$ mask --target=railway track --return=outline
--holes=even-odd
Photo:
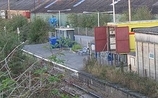
[[[80,94],[81,98],[116,98],[116,97],[119,98],[148,98],[140,94],[134,92],[127,89],[122,88],[118,85],[117,84],[113,84],[103,81],[102,81],[87,73],[79,71],[63,65],[61,64],[59,64],[48,59],[43,58],[39,56],[23,50],[24,52],[34,56],[35,57],[42,60],[46,62],[52,63],[54,68],[53,69],[55,68],[57,71],[68,75],[68,77],[66,77],[65,83],[68,83],[60,89],[64,90],[68,93],[73,94],[71,95],[75,94],[76,91],[81,92],[83,92]],[[68,92],[68,89],[66,90],[66,88],[71,88],[69,89],[74,88],[72,91]],[[85,94],[89,96],[91,97],[84,97]],[[113,95],[114,93],[115,95]],[[116,96],[114,97],[112,96]],[[69,85],[70,84],[72,85]]]
[[[78,75],[78,74],[72,72],[72,71],[64,69],[57,67],[53,67],[51,72],[49,72],[49,74],[54,75],[59,74],[63,74],[64,76],[62,84],[62,85],[64,85],[59,88],[63,91],[62,92],[68,93],[70,95],[76,97],[74,96],[78,96],[80,98],[104,98],[102,97],[90,90],[89,89],[89,88],[86,83],[79,80]]]
[[[89,91],[86,89],[81,87],[81,86],[74,83],[70,83],[72,84],[65,85],[64,87],[60,88],[65,92],[71,95],[71,96],[75,96],[73,97],[78,96],[80,98],[103,98],[94,93]],[[64,81],[67,83],[68,83],[68,81]]]

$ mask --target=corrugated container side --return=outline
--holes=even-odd
[[[149,48],[148,50],[149,46],[148,43],[143,43],[143,58],[144,64],[143,62],[144,66],[144,70],[148,70],[148,72],[149,72],[148,68],[149,70]]]
[[[95,27],[95,31],[94,29],[95,33],[94,31],[95,35],[95,51],[97,52],[106,51],[107,49],[107,38],[106,27]]]
[[[156,79],[158,82],[158,45],[156,43],[155,48],[155,58],[156,62],[155,60],[156,64],[156,69],[155,67],[156,71]]]
[[[149,77],[153,79],[155,78],[155,69],[154,56],[155,52],[154,54],[154,44],[149,44],[149,74],[150,76]]]
[[[107,44],[105,40],[96,40],[95,43],[95,48],[96,52],[100,52],[108,50],[107,49]]]
[[[129,41],[129,32],[128,27],[117,27],[116,30],[116,36],[115,34],[116,38],[116,52],[119,53],[129,53],[130,52]]]
[[[107,39],[106,28],[107,27],[95,27],[95,40],[103,40]]]
[[[143,42],[142,43],[142,47],[143,45],[142,52],[142,62],[143,70],[143,74],[145,77],[149,77],[152,75],[150,74],[151,72],[150,65],[151,67],[150,63],[150,59],[149,54],[150,56],[150,51],[149,47],[150,47],[149,43]],[[142,37],[143,37],[143,36],[142,35]]]
[[[144,70],[142,56],[143,56],[142,53],[143,45],[142,47],[142,42],[137,42],[137,50],[138,48],[137,53],[137,60],[138,64],[137,62],[138,66],[137,64],[138,68],[139,72],[138,70],[139,73],[137,73],[141,76],[144,76]],[[147,70],[146,73],[148,73]]]

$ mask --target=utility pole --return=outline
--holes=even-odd
[[[128,0],[128,4],[129,16],[129,21],[131,21],[131,4],[130,0]]]
[[[113,22],[115,23],[116,22],[115,15],[115,2],[116,1],[112,0],[113,6],[112,4],[113,8]]]
[[[59,22],[58,25],[60,29],[60,18],[61,18],[60,14],[61,14],[60,10],[58,12],[59,14],[58,21]]]
[[[98,28],[100,25],[100,16],[99,12],[97,13],[98,17]]]
[[[8,0],[8,12],[7,10],[8,14],[8,19],[12,18],[10,16],[10,0]]]
[[[120,1],[122,0],[116,0],[118,1],[112,0],[112,2],[113,3],[109,4],[113,6],[113,21],[115,24],[116,20],[116,16],[115,13],[116,15],[115,10],[115,4],[116,4]]]

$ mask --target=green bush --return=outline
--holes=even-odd
[[[66,48],[71,47],[75,44],[75,42],[68,38],[61,38],[57,40],[59,44],[58,43],[59,46],[58,47]]]
[[[27,18],[19,15],[18,16],[14,16],[12,19],[8,20],[7,20],[6,24],[6,28],[8,32],[13,32],[13,31],[17,32],[17,28],[18,26],[21,31],[21,29],[24,25],[28,24]]]
[[[75,44],[72,46],[72,50],[75,51],[76,51],[82,48],[80,44]]]
[[[47,23],[43,20],[39,18],[36,19],[30,23],[29,37],[28,35],[30,43],[43,43],[48,41],[48,35],[49,27],[48,23]]]

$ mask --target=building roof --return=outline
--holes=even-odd
[[[142,33],[147,34],[158,35],[158,26],[156,26],[154,27],[143,28],[139,28],[132,30],[136,33]]]
[[[47,1],[48,0],[9,0],[10,2],[10,10],[31,10],[37,7],[38,6],[39,6]],[[7,10],[8,8],[8,0],[0,0],[0,10]]]
[[[35,9],[35,10],[31,12],[42,13],[47,13],[47,10],[58,10],[71,9],[71,11],[65,11],[65,13],[82,13],[84,11],[93,12],[100,11],[98,12],[112,11],[112,5],[110,5],[112,2],[112,0],[9,0],[10,2],[10,9],[13,10],[31,10]],[[152,13],[157,14],[158,12],[158,1],[156,0],[131,0],[131,8],[135,9],[141,6],[148,6]],[[115,6],[116,13],[122,13],[124,11],[128,11],[128,0],[120,0]],[[8,0],[0,0],[0,10],[7,10],[8,8]]]
[[[76,30],[73,28],[66,28],[68,27],[64,28],[66,27],[63,27],[59,28],[55,28],[55,30],[59,30],[63,31],[70,30]]]
[[[151,13],[158,14],[158,1],[152,5],[152,8]]]
[[[136,56],[136,53],[134,52],[129,52],[128,55],[135,56]]]
[[[112,5],[110,5],[112,2],[112,0],[48,0],[50,1],[46,3],[35,10],[32,12],[41,13],[46,13],[48,9],[49,10],[56,10],[57,13],[57,10],[71,9],[71,11],[63,11],[63,13],[82,13],[84,11],[93,12],[100,11],[98,12],[112,11],[113,9],[112,10]],[[131,8],[135,9],[136,8],[140,7],[141,6],[148,6],[150,10],[151,8],[152,10],[153,5],[158,2],[157,0],[131,0]],[[115,3],[115,7],[116,13],[122,13],[124,11],[128,11],[128,0],[120,0],[116,5]],[[54,12],[55,14],[55,11]]]

